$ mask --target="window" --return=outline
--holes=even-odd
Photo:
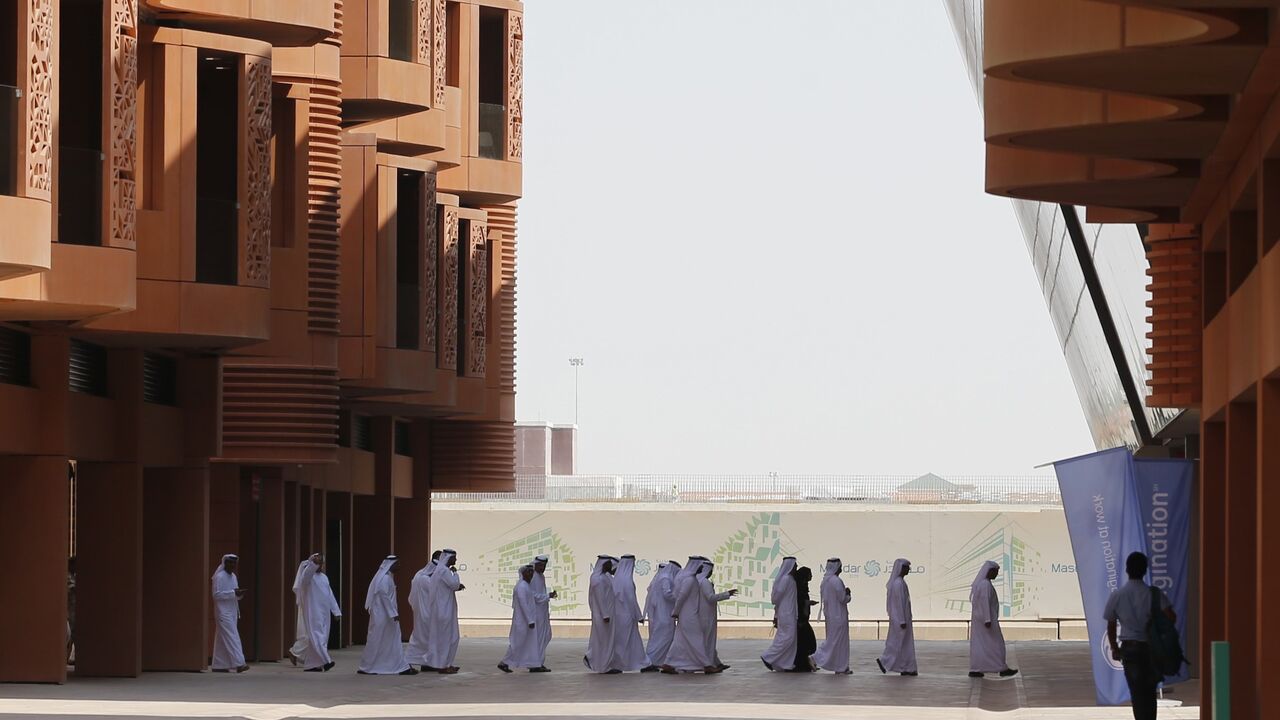
[[[446,6],[446,84],[451,87],[460,87],[461,46],[460,41],[460,10],[457,2],[448,2]]]
[[[30,336],[24,333],[6,328],[0,328],[0,382],[8,384],[23,385],[30,385],[31,353]]]
[[[18,51],[17,46],[18,32],[16,20],[17,16],[17,0],[0,0],[0,18],[7,20],[0,29],[0,194],[16,195],[19,175],[17,167],[18,159],[16,150],[19,146],[17,122],[20,99],[18,84],[17,65]]]
[[[102,105],[103,85],[101,72],[63,72],[58,75],[58,107],[57,242],[84,245],[101,245],[102,205],[104,166],[102,139],[103,109]],[[103,0],[61,0],[59,23],[59,61],[62,68],[100,68],[103,55]]]
[[[273,247],[292,247],[296,229],[295,225],[295,196],[298,192],[296,166],[299,150],[296,135],[296,103],[287,97],[274,97],[272,103],[272,137],[271,142],[272,188],[271,243]]]
[[[143,361],[143,397],[145,402],[173,406],[177,404],[177,364],[174,358],[153,353],[145,353]]]
[[[397,180],[396,245],[396,274],[397,278],[396,313],[396,347],[403,349],[420,349],[422,336],[421,317],[423,304],[421,280],[423,265],[421,255],[421,209],[422,173],[399,170]]]
[[[356,414],[352,416],[351,423],[351,447],[358,449],[367,451],[371,450],[371,437],[370,420],[369,416]]]
[[[388,0],[388,55],[393,59],[412,62],[415,44],[417,24],[417,9],[415,0]]]
[[[75,339],[70,342],[69,373],[69,387],[72,391],[106,397],[108,393],[107,351],[104,347]]]
[[[407,456],[411,455],[410,434],[410,424],[408,421],[396,420],[394,425],[393,452],[398,455]]]
[[[239,211],[238,205],[239,135],[239,56],[202,50],[198,60],[196,94],[196,156],[197,167],[196,190],[196,278],[198,282],[235,285],[238,279]]]
[[[506,76],[505,67],[506,45],[506,12],[498,9],[480,6],[478,90],[479,100],[478,122],[479,157],[491,159],[505,159],[506,139]]]

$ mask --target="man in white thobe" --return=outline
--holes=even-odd
[[[679,672],[702,672],[709,674],[722,672],[712,655],[707,652],[706,634],[702,626],[707,621],[701,595],[700,577],[707,559],[698,556],[692,556],[683,571],[678,574],[676,584],[676,599],[673,616],[676,620],[674,639],[661,672],[668,674]]]
[[[638,671],[650,665],[638,627],[643,619],[643,612],[638,602],[637,591],[634,580],[635,556],[627,554],[620,557],[613,582],[615,600],[612,623],[613,627],[613,654],[609,664],[609,669],[617,669],[624,672]]]
[[[786,671],[794,668],[798,644],[797,626],[798,618],[797,589],[792,572],[796,566],[796,558],[789,556],[784,558],[773,578],[771,589],[771,601],[774,606],[774,625],[776,629],[774,638],[768,649],[761,655],[761,659],[766,668],[772,671]]]
[[[333,594],[326,574],[323,556],[317,553],[306,561],[297,583],[299,604],[298,610],[306,636],[302,654],[298,658],[307,672],[317,672],[330,671],[335,665],[327,649],[332,617],[342,617],[341,610]]]
[[[244,672],[250,668],[245,662],[241,640],[238,630],[239,603],[245,591],[239,587],[236,572],[238,565],[238,556],[234,554],[225,554],[212,576],[211,580],[213,601],[216,624],[211,669],[215,672]]]
[[[436,670],[441,674],[456,674],[460,669],[453,664],[457,654],[460,638],[456,592],[465,589],[456,570],[457,552],[451,549],[444,549],[439,562],[430,579],[429,594],[430,598],[429,615],[430,626],[426,652],[423,657],[423,670]]]
[[[534,574],[533,564],[526,564],[519,569],[519,577],[513,590],[512,601],[513,614],[509,636],[509,642],[506,654],[497,667],[505,673],[511,673],[513,668],[527,668],[532,672],[543,665],[543,656],[537,626],[538,611],[531,582]]]
[[[898,672],[904,676],[918,676],[914,642],[913,621],[909,589],[904,578],[910,573],[911,567],[909,560],[900,558],[895,560],[891,576],[886,585],[887,592],[886,607],[889,623],[884,651],[876,661],[881,673]]]
[[[412,580],[408,601],[414,616],[414,625],[406,651],[406,659],[410,664],[424,665],[431,625],[429,619],[431,576],[437,567],[442,551],[436,550],[426,565],[416,573]]]
[[[672,617],[675,603],[674,578],[682,566],[673,560],[659,564],[659,569],[648,586],[643,614],[649,625],[649,638],[646,650],[649,665],[643,671],[657,671],[665,662],[674,637],[675,621]]]
[[[613,656],[614,636],[612,622],[616,601],[616,596],[613,590],[614,570],[616,559],[607,555],[599,555],[589,582],[588,604],[591,617],[591,628],[587,651],[583,658],[584,665],[594,673],[617,674],[622,671],[609,666]]]
[[[822,610],[825,615],[825,639],[812,657],[813,663],[816,667],[832,671],[838,674],[852,674],[849,664],[850,650],[849,644],[848,607],[851,601],[851,593],[841,578],[842,564],[840,558],[828,558],[823,579],[820,588]]]
[[[999,574],[999,565],[993,561],[985,561],[971,585],[970,601],[971,605],[970,643],[970,677],[982,678],[986,672],[997,672],[1002,678],[1014,675],[1019,671],[1008,667],[1005,642],[999,622],[1000,604],[992,582]]]
[[[540,650],[543,660],[539,667],[531,669],[535,672],[550,672],[545,665],[545,655],[552,637],[550,600],[557,599],[557,591],[548,592],[545,577],[545,573],[549,560],[548,555],[537,555],[533,561],[534,575],[530,584],[534,595],[534,599],[538,612],[537,626]]]
[[[311,562],[310,558],[303,560],[298,567],[292,587],[292,591],[295,596],[295,641],[288,651],[291,661],[294,666],[298,664],[306,650],[308,638],[305,626],[305,612],[302,606],[302,596],[300,586],[304,571]]]
[[[390,674],[413,675],[418,674],[405,659],[399,617],[394,571],[398,563],[398,557],[390,554],[383,561],[369,584],[364,605],[369,614],[369,627],[366,643],[357,672],[361,674]]]
[[[700,608],[701,621],[707,655],[721,672],[731,667],[720,660],[717,649],[718,633],[718,604],[735,596],[738,591],[732,588],[718,594],[711,579],[715,565],[709,560],[703,560],[698,579],[698,590],[701,603]]]

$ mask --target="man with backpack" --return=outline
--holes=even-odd
[[[1132,702],[1134,720],[1154,720],[1157,716],[1157,687],[1164,677],[1164,658],[1157,655],[1157,638],[1153,639],[1153,626],[1158,625],[1157,632],[1162,632],[1177,619],[1167,596],[1162,591],[1148,586],[1144,581],[1148,566],[1148,557],[1140,552],[1132,552],[1126,560],[1127,583],[1109,596],[1103,616],[1108,621],[1108,637],[1114,658],[1122,663]],[[1153,616],[1153,610],[1158,609],[1168,621]],[[1179,666],[1182,660],[1180,650],[1176,661]]]

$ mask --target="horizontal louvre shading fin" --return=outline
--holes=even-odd
[[[515,436],[513,422],[449,421],[435,421],[431,428],[431,484],[434,491],[502,492],[514,490]]]
[[[339,394],[336,369],[302,366],[225,364],[223,368],[223,456],[286,460],[303,459],[330,459],[316,456],[317,452],[336,452]]]
[[[31,351],[30,336],[24,333],[6,328],[0,328],[0,382],[9,384],[30,385],[30,359]]]

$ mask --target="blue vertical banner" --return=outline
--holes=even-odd
[[[1125,559],[1130,552],[1143,551],[1150,559],[1148,582],[1166,592],[1178,616],[1177,626],[1186,646],[1187,571],[1192,493],[1192,463],[1186,460],[1133,458],[1127,448],[1117,448],[1054,463],[1060,489],[1080,585],[1092,653],[1091,658],[1097,701],[1099,705],[1119,705],[1130,700],[1121,664],[1112,657],[1103,615],[1108,596],[1126,582]],[[1170,683],[1186,680],[1189,670],[1185,665],[1178,677],[1166,679]]]
[[[1190,516],[1192,504],[1192,464],[1185,460],[1157,459],[1133,459],[1134,494],[1137,500],[1139,519],[1150,564],[1148,582],[1166,593],[1177,616],[1176,625],[1185,650],[1186,642]],[[1165,679],[1166,685],[1183,681],[1189,677],[1189,667],[1184,664],[1178,676]]]
[[[1129,696],[1122,666],[1112,657],[1106,632],[1107,624],[1103,616],[1108,597],[1126,581],[1125,559],[1130,552],[1145,550],[1145,544],[1139,526],[1138,502],[1134,492],[1134,460],[1126,448],[1117,448],[1054,463],[1060,488],[1081,591],[1091,649],[1091,660],[1098,705],[1116,705],[1128,702]]]

